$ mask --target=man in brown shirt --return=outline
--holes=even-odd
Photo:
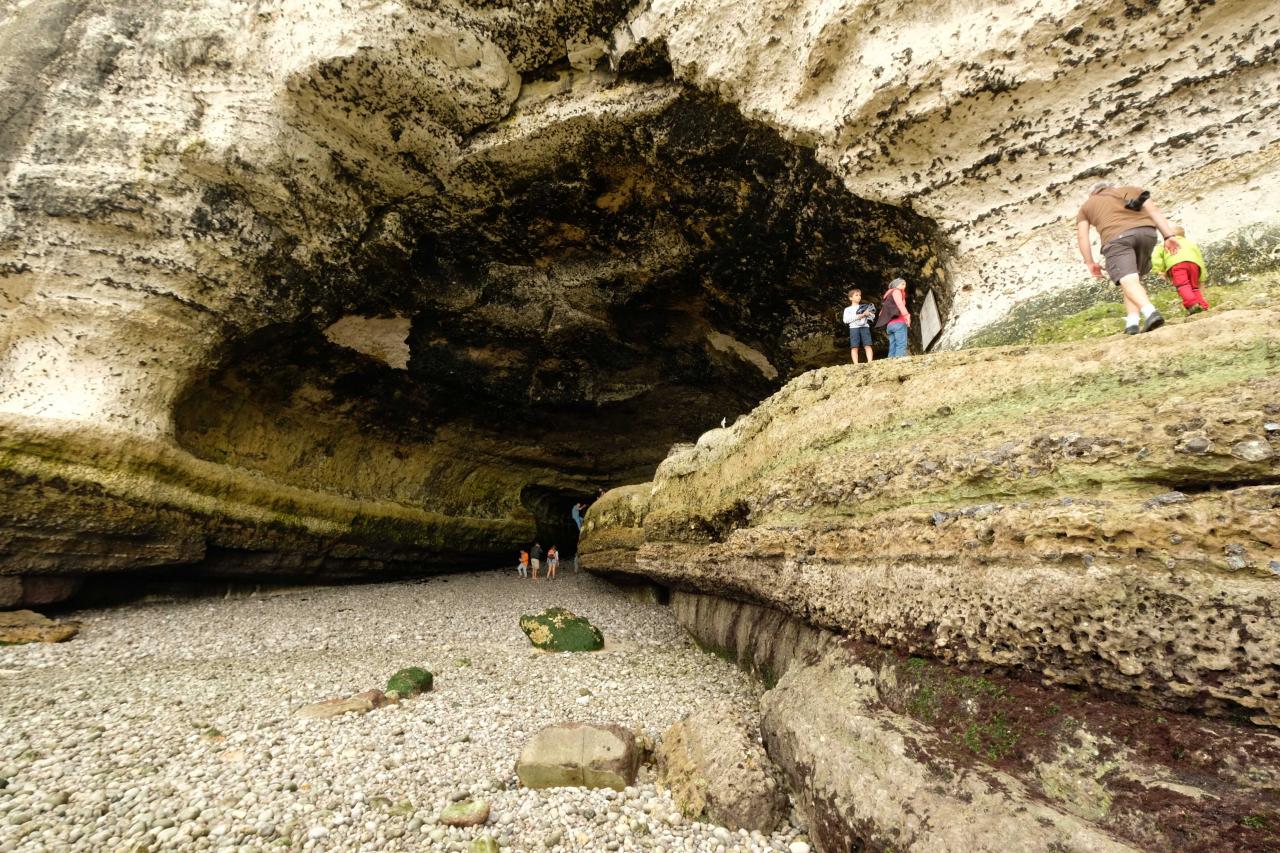
[[[1095,277],[1102,277],[1102,266],[1095,262],[1090,241],[1090,226],[1098,230],[1107,274],[1122,290],[1126,311],[1125,334],[1150,331],[1164,324],[1164,319],[1151,302],[1140,277],[1150,271],[1152,253],[1159,239],[1171,240],[1175,233],[1160,211],[1149,199],[1149,193],[1132,186],[1117,187],[1109,182],[1102,182],[1094,186],[1077,216],[1077,230],[1079,247],[1086,266]]]

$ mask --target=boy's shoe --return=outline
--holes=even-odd
[[[1135,335],[1139,333],[1139,327],[1136,325],[1125,326],[1124,334],[1129,335]]]
[[[1160,327],[1166,322],[1158,310],[1153,310],[1142,322],[1141,332],[1148,332]]]
[[[1194,315],[1202,312],[1206,309],[1199,305],[1192,305],[1186,309],[1187,316]]]

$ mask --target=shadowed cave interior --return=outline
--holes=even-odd
[[[646,480],[670,447],[743,414],[799,372],[849,359],[844,327],[839,322],[849,286],[859,285],[873,302],[893,275],[906,276],[913,310],[932,292],[944,318],[951,303],[940,238],[933,223],[905,210],[853,197],[804,150],[705,95],[686,92],[649,116],[574,133],[572,146],[525,140],[519,159],[478,146],[459,168],[474,190],[464,196],[444,194],[382,210],[354,269],[334,272],[341,288],[319,281],[289,283],[313,302],[312,322],[269,327],[241,337],[226,350],[220,364],[188,389],[176,413],[179,443],[199,457],[254,471],[281,482],[355,497],[391,500],[451,515],[491,517],[532,514],[544,546],[554,541],[570,556],[577,536],[567,515],[573,501],[614,486]],[[337,344],[324,330],[344,317],[377,318],[397,357],[348,334]],[[510,553],[518,542],[495,542],[481,562]]]

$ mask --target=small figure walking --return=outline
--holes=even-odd
[[[1166,243],[1156,247],[1152,257],[1152,270],[1170,281],[1178,292],[1187,315],[1192,315],[1209,309],[1209,305],[1200,288],[1200,280],[1207,272],[1202,252],[1198,245],[1186,237],[1185,228],[1178,226],[1173,229],[1174,237]],[[1170,251],[1169,243],[1176,243],[1177,251]]]
[[[520,577],[525,578],[529,577],[529,567],[530,557],[528,551],[522,549],[520,552],[517,570]]]
[[[544,552],[540,544],[535,542],[530,552],[532,573],[532,580],[538,579],[538,574],[544,554]]]
[[[852,363],[858,364],[858,350],[862,348],[867,364],[873,361],[871,325],[875,318],[875,310],[874,305],[862,301],[861,289],[855,288],[847,293],[851,304],[843,310],[843,322],[849,326],[849,337]]]
[[[559,561],[559,554],[557,548],[553,545],[547,550],[547,579],[555,579]]]
[[[911,316],[907,306],[905,295],[906,280],[900,277],[893,280],[883,297],[880,316],[876,323],[876,328],[884,328],[889,338],[889,347],[888,358],[899,358],[906,357],[908,353],[908,330],[910,326]]]

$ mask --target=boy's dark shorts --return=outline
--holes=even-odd
[[[1105,268],[1111,280],[1116,283],[1128,275],[1145,275],[1150,272],[1152,253],[1159,239],[1159,232],[1154,228],[1137,228],[1124,233],[1114,238],[1102,248]]]
[[[871,330],[867,327],[851,327],[849,331],[850,333],[850,348],[855,349],[859,347],[872,347],[872,337]]]

